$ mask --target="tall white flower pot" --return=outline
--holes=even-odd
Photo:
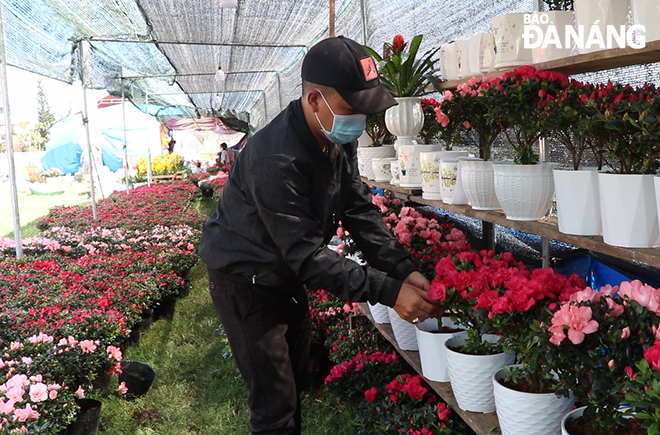
[[[646,248],[660,246],[660,234],[653,175],[639,175],[600,173],[598,175],[603,233],[603,239],[605,243],[615,246],[633,248]]]
[[[548,11],[544,12],[535,12],[532,14],[534,18],[533,21],[541,29],[543,36],[549,35],[548,28],[556,30],[556,35],[552,35],[557,42],[546,39],[545,43],[541,43],[538,47],[532,49],[532,59],[533,63],[537,63],[550,61],[568,57],[575,54],[575,44],[573,39],[569,39],[570,43],[566,46],[566,26],[572,29],[574,17],[573,11]]]
[[[573,408],[574,398],[572,394],[568,397],[558,396],[554,393],[529,393],[517,391],[503,385],[499,382],[507,377],[505,369],[500,369],[492,377],[497,416],[502,435],[561,435],[561,422],[564,416]]]
[[[445,341],[453,337],[458,332],[439,332],[437,322],[429,328],[427,325],[419,325],[416,329],[416,334],[419,350],[420,362],[423,376],[429,380],[439,382],[449,382],[449,378],[447,370]],[[454,329],[463,329],[455,325],[448,317],[442,317],[442,326]]]
[[[630,0],[630,4],[632,20],[632,25],[640,25],[645,27],[644,36],[646,43],[653,41],[660,40],[660,28],[657,24],[660,20],[660,0]]]
[[[495,71],[495,60],[496,56],[495,43],[495,39],[493,33],[486,33],[482,35],[480,44],[479,63],[480,73],[486,73]]]
[[[607,42],[607,27],[615,28],[618,34],[623,33],[625,44],[625,29],[628,21],[629,1],[621,0],[574,0],[574,12],[576,29],[583,25],[584,43],[584,47],[578,47],[578,53],[587,53],[601,50],[606,48]],[[592,27],[598,27],[603,43],[591,41],[590,34],[593,30]],[[618,47],[613,39],[612,43],[614,48]],[[624,29],[624,33],[620,31],[622,25]]]
[[[532,64],[532,50],[529,48],[524,48],[523,32],[524,28],[524,13],[513,13],[496,16],[491,19],[496,48],[495,65],[495,69],[501,69],[518,66]]]
[[[391,162],[390,166],[391,174],[392,177],[390,181],[390,184],[397,186],[401,185],[400,184],[400,166],[397,158],[395,161]]]
[[[442,159],[446,158],[462,156],[467,156],[469,152],[463,151],[431,151],[427,152],[420,152],[420,159],[422,182],[422,196],[424,199],[437,200],[442,200],[441,174],[440,169]]]
[[[469,48],[470,44],[469,40],[460,40],[456,42],[456,54],[458,69],[458,75],[459,79],[466,79],[471,76],[469,62],[470,64],[470,54]]]
[[[376,323],[385,324],[389,324],[390,322],[388,307],[385,305],[378,303],[374,305],[368,303],[371,315]]]
[[[413,189],[422,189],[422,171],[420,157],[420,152],[441,151],[444,149],[444,145],[437,144],[435,145],[402,145],[398,147],[397,152],[398,159],[400,170],[400,186],[404,188]]]
[[[504,366],[514,363],[515,355],[503,353],[492,355],[470,355],[459,353],[451,348],[463,345],[467,337],[467,332],[462,332],[447,340],[444,344],[446,349],[447,367],[454,396],[460,409],[472,412],[488,413],[496,411],[492,378],[493,374]],[[499,340],[499,336],[486,334],[482,339],[492,342]]]
[[[378,147],[357,147],[358,167],[360,175],[371,180],[375,180],[375,175],[372,163],[373,159],[382,158],[395,157],[396,153],[393,145],[385,145]]]
[[[469,77],[477,76],[481,75],[481,43],[484,33],[474,33],[469,39],[469,60],[468,58],[469,66]]]
[[[584,406],[573,410],[565,414],[561,421],[561,435],[571,435],[566,428],[566,425],[569,420],[576,420],[583,416],[585,409],[588,407]]]
[[[495,191],[499,202],[508,219],[516,221],[537,221],[546,215],[551,206],[554,193],[553,170],[559,163],[540,163],[533,165],[526,165],[506,164],[505,163],[493,165],[494,171]]]
[[[558,227],[560,232],[567,234],[590,236],[600,235],[602,231],[599,190],[598,185],[598,172],[596,168],[586,168],[577,171],[573,170],[556,168],[554,172],[554,180],[557,208]]]
[[[461,162],[461,177],[464,191],[472,208],[476,210],[497,210],[501,209],[495,192],[493,162],[480,160],[466,160]]]
[[[406,145],[413,145],[417,143],[415,139],[417,135],[422,128],[424,119],[421,103],[421,97],[401,97],[395,99],[399,104],[388,108],[385,112],[385,123],[389,132],[396,136],[395,146]]]
[[[457,63],[456,43],[450,43],[448,44],[442,45],[440,50],[441,56],[441,70],[443,77],[447,80],[456,80],[459,78],[458,61]]]

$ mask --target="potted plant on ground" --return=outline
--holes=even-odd
[[[600,191],[601,213],[603,220],[603,238],[606,243],[617,246],[642,248],[660,245],[660,233],[655,202],[654,175],[660,165],[660,96],[655,86],[648,84],[635,88],[629,85],[608,83],[597,85],[595,90],[583,99],[585,105],[595,110],[594,115],[584,119],[580,124],[583,135],[595,137],[602,145],[601,153],[611,172],[598,174]]]

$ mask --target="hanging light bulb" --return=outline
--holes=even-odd
[[[220,66],[219,67],[214,76],[216,83],[220,84],[220,85],[224,84],[226,76],[226,74],[222,69]]]
[[[238,0],[220,0],[220,7],[225,8],[237,8],[237,6]]]

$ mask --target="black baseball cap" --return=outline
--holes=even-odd
[[[398,103],[382,85],[380,81],[375,61],[363,46],[351,39],[340,36],[322,40],[313,46],[305,56],[302,67],[302,80],[316,84],[334,88],[353,109],[360,113],[368,115],[376,114]]]

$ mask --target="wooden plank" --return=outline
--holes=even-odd
[[[651,41],[646,43],[644,48],[637,49],[629,47],[602,50],[590,53],[579,54],[556,60],[534,64],[532,65],[539,70],[549,70],[556,71],[571,75],[623,67],[640,64],[652,63],[660,61],[660,41]],[[469,79],[461,79],[442,82],[440,86],[444,89],[454,89],[459,84]],[[511,70],[514,68],[508,68],[493,72],[488,73],[484,76],[493,77]]]
[[[426,381],[429,385],[447,404],[451,406],[452,410],[459,416],[474,430],[477,435],[487,435],[493,433],[499,433],[499,424],[495,413],[483,414],[464,411],[459,408],[453,394],[450,383],[443,383],[427,380]],[[401,350],[397,344],[389,324],[380,324],[375,322],[366,303],[361,303],[360,308],[365,315],[376,327],[383,336],[395,347],[397,351],[411,366],[418,374],[422,375],[421,365],[418,352]]]
[[[397,186],[392,185],[388,183],[382,182],[378,182],[370,180],[365,177],[361,177],[362,181],[367,184],[373,186],[380,187],[384,189],[403,194],[408,198],[412,197],[414,195],[421,195],[422,191],[421,189],[408,189]]]

